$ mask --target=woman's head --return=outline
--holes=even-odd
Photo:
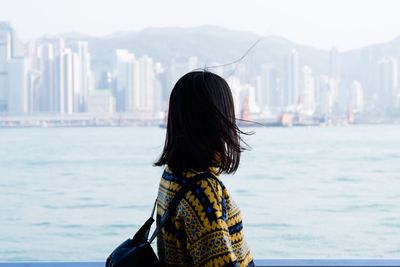
[[[193,170],[205,171],[212,167],[216,167],[220,173],[232,173],[236,171],[239,165],[240,159],[240,154],[242,151],[240,134],[242,133],[236,125],[233,98],[229,86],[225,80],[219,76],[207,71],[195,71],[186,74],[178,80],[172,91],[170,96],[166,138],[164,148],[160,158],[155,164],[157,166],[168,165],[171,170],[175,173],[180,173],[184,171]]]

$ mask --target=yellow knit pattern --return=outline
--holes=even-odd
[[[254,266],[253,260],[243,234],[241,213],[237,206],[231,198],[227,190],[223,185],[213,179],[210,173],[210,178],[200,181],[193,190],[187,192],[170,219],[162,229],[157,237],[157,247],[160,260],[167,266],[249,266]],[[157,219],[163,215],[172,199],[182,186],[182,180],[192,178],[197,172],[187,172],[181,177],[173,176],[168,167],[164,172],[160,183],[157,207]]]

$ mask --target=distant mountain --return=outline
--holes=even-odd
[[[58,34],[58,37],[61,37],[67,39],[74,39],[83,40],[87,40],[91,38],[93,38],[89,35],[84,33],[76,32],[66,32],[64,33]]]
[[[230,30],[222,27],[206,26],[187,28],[174,27],[154,28],[148,28],[140,31],[122,32],[113,34],[99,38],[77,33],[63,34],[64,37],[89,41],[90,50],[92,54],[92,65],[95,70],[110,70],[115,49],[125,49],[129,50],[139,57],[146,54],[165,65],[167,67],[173,58],[179,56],[189,57],[194,55],[198,57],[204,67],[216,62],[221,64],[231,62],[239,58],[261,37],[253,32]],[[320,49],[310,46],[294,43],[284,38],[273,36],[268,36],[263,38],[244,60],[251,73],[258,73],[261,63],[273,63],[282,73],[287,55],[294,49],[298,52],[300,65],[308,65],[312,68],[315,75],[328,74],[329,68],[329,51]],[[400,37],[387,43],[371,45],[360,49],[344,52],[340,54],[342,78],[345,84],[354,79],[359,80],[368,92],[375,90],[377,85],[377,64],[382,57],[391,56],[400,59]]]
[[[261,37],[251,32],[231,30],[225,28],[214,26],[200,26],[202,27],[186,28],[173,27],[159,28],[148,28],[140,31],[124,32],[114,34],[99,38],[87,36],[80,34],[73,35],[69,34],[69,37],[73,39],[81,39],[89,41],[90,49],[92,55],[94,69],[99,70],[107,70],[111,63],[116,49],[128,49],[139,57],[146,54],[167,66],[175,56],[181,56],[187,57],[195,55],[200,59],[203,64],[208,65],[215,62],[222,63],[229,63],[241,57],[248,49],[255,42]],[[283,66],[286,56],[293,49],[298,50],[300,63],[309,65],[320,73],[325,73],[328,69],[328,52],[305,45],[296,44],[284,38],[273,36],[269,36],[263,38],[243,62],[247,62],[250,68],[258,68],[261,63],[274,63],[279,68]]]

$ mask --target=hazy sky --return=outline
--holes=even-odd
[[[341,50],[345,50],[364,46],[373,43],[388,41],[400,35],[400,0],[245,0],[241,1],[233,0],[117,0],[0,0],[0,20],[9,20],[17,31],[18,36],[24,40],[34,38],[46,33],[51,34],[74,31],[97,35],[104,35],[120,31],[138,30],[152,26],[176,26],[185,27],[209,24],[224,26],[233,29],[247,30],[266,35],[277,35],[285,37],[293,41],[327,49],[334,45]]]

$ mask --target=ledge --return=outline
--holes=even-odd
[[[387,266],[396,267],[400,267],[400,259],[260,259],[255,261],[257,267],[269,267],[273,266],[280,267],[330,267],[336,266],[341,267],[389,267]],[[71,262],[48,262],[44,261],[38,262],[24,262],[0,262],[0,267],[68,267],[104,267],[104,262],[100,261]]]

